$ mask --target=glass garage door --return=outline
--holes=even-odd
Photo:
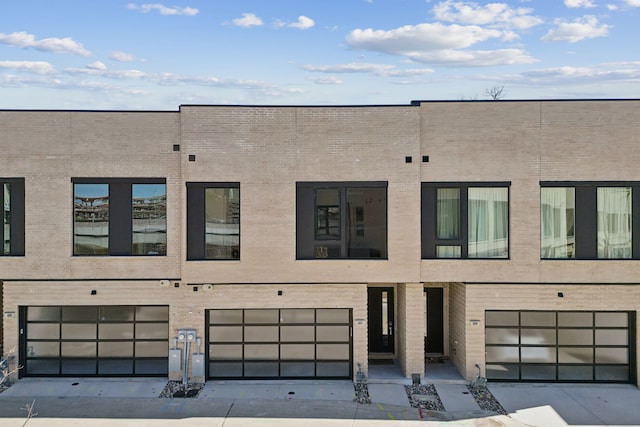
[[[20,374],[28,376],[168,376],[169,329],[168,325],[169,315],[167,306],[30,306],[21,308],[21,340],[22,344],[21,361],[24,367]]]
[[[351,309],[227,309],[223,310],[209,310],[207,315],[208,377],[212,379],[243,378],[247,379],[310,378],[335,378],[346,379],[351,378],[352,368]]]
[[[635,312],[562,312],[540,311],[487,311],[485,320],[486,374],[488,379],[503,381],[613,382],[628,383],[635,379],[635,329]]]

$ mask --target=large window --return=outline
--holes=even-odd
[[[164,179],[73,179],[74,189],[74,255],[166,255],[166,230],[166,185]]]
[[[240,192],[239,183],[201,183],[189,182],[187,186],[187,260],[238,260],[240,256]]]
[[[640,193],[640,183],[559,183],[543,182],[541,186],[541,259],[623,259],[638,258],[639,253],[637,232],[640,225],[640,207],[633,208],[640,201],[634,201],[633,197],[634,189]]]
[[[354,259],[387,259],[387,182],[375,182],[349,183],[335,182],[315,183],[297,183],[297,259],[347,258]]]
[[[25,240],[24,227],[24,179],[10,178],[8,179],[0,178],[0,204],[2,207],[2,226],[0,229],[0,256],[17,256],[24,255],[24,244]]]
[[[471,184],[451,183],[422,183],[422,258],[509,258],[509,183],[475,183]]]

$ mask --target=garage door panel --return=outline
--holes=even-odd
[[[351,313],[351,309],[325,309],[290,308],[286,309],[231,309],[209,310],[207,316],[208,378],[224,378],[350,378],[352,368]]]
[[[489,380],[539,381],[631,382],[635,374],[631,363],[635,350],[635,325],[635,312],[630,312],[486,311],[485,324],[486,375]]]
[[[20,308],[21,327],[25,332],[25,337],[22,343],[21,363],[25,366],[21,373],[27,376],[134,376],[138,375],[151,376],[168,375],[168,306],[38,306]]]

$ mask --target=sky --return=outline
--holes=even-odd
[[[640,98],[640,0],[511,0],[496,2],[440,0],[168,0],[152,3],[111,0],[0,0],[0,109],[147,110],[175,111],[184,104],[292,105],[407,105],[413,100],[484,100],[497,90],[503,99],[561,99]]]

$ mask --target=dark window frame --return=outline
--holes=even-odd
[[[296,183],[296,260],[388,260],[389,211],[388,196],[388,181],[301,181]],[[347,239],[349,230],[347,210],[347,192],[351,189],[385,189],[385,222],[384,253],[379,256],[370,255],[366,256],[359,254],[350,256]],[[316,192],[323,189],[339,189],[339,205],[340,223],[339,238],[328,238],[317,234],[318,220],[318,206],[316,202]],[[325,256],[317,256],[318,246],[325,248]],[[351,225],[357,232],[358,224]]]
[[[10,209],[9,230],[9,237],[10,247],[7,253],[4,252],[4,243],[5,239],[4,232],[4,217],[0,229],[0,256],[25,256],[25,178],[0,178],[0,206],[3,209],[2,214],[4,216],[4,183],[10,185],[9,195],[10,199],[9,203]]]
[[[76,254],[75,243],[75,213],[72,217],[72,229],[74,234],[72,256],[81,257],[88,256],[92,257],[97,256],[166,256],[166,252],[162,254],[134,254],[133,249],[133,184],[164,184],[166,192],[166,178],[92,178],[76,177],[71,178],[72,186],[72,199],[75,203],[76,196],[75,189],[75,184],[107,184],[109,201],[109,221],[108,250],[106,255]],[[168,215],[168,206],[166,211]]]
[[[241,243],[240,239],[241,233],[241,203],[240,182],[186,182],[187,200],[187,231],[186,235],[187,243],[186,261],[240,261],[241,255]],[[239,238],[237,256],[229,258],[206,258],[206,189],[210,188],[231,189],[236,189],[238,192],[240,203],[238,210],[239,219],[238,224],[238,230]]]
[[[540,195],[543,188],[573,188],[575,192],[575,211],[574,215],[575,239],[575,258],[549,258],[541,256],[540,260],[567,261],[585,260],[606,261],[631,261],[640,259],[640,181],[539,181]],[[597,189],[606,187],[632,187],[632,254],[630,258],[598,258],[597,194]],[[542,216],[540,219],[539,234],[542,226]],[[543,238],[540,234],[540,243]]]
[[[421,259],[448,260],[496,260],[500,261],[509,260],[511,255],[510,247],[511,243],[511,181],[488,182],[421,182]],[[483,188],[481,187],[502,188],[507,188],[507,256],[503,258],[492,257],[486,258],[474,257],[468,258],[468,188]],[[459,188],[460,206],[460,239],[437,239],[437,190],[444,188]],[[461,257],[437,257],[436,252],[439,245],[461,247]]]

